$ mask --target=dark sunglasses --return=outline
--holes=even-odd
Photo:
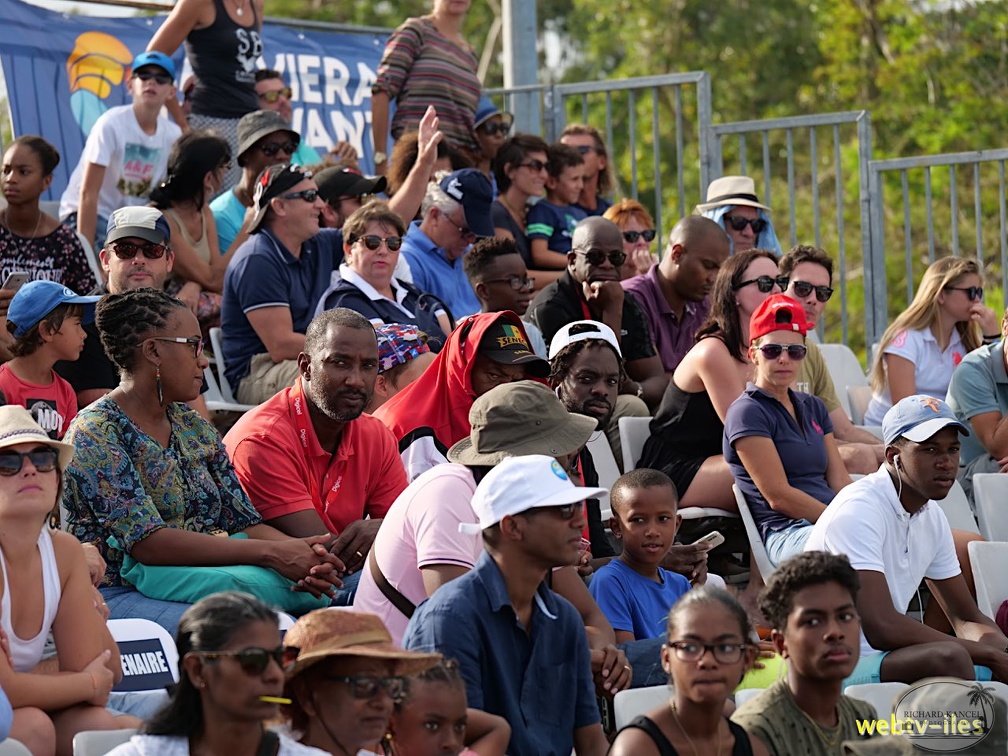
[[[778,359],[786,349],[789,358],[793,361],[799,361],[805,358],[807,351],[807,346],[800,344],[791,344],[787,345],[779,344],[765,344],[758,347],[760,351],[766,359],[771,360]]]
[[[820,302],[826,303],[831,297],[834,290],[830,287],[826,286],[816,286],[808,282],[802,281],[793,281],[792,283],[795,293],[800,297],[807,297],[814,290],[816,294],[816,299]]]
[[[278,101],[281,96],[290,99],[292,96],[292,90],[290,87],[286,87],[280,90],[265,92],[258,95],[259,99],[263,100],[267,103],[272,104]]]
[[[202,355],[204,348],[204,340],[200,337],[150,337],[154,340],[169,342],[173,343],[186,344],[192,347],[194,358],[198,358]]]
[[[271,142],[259,146],[259,150],[268,157],[273,157],[282,151],[286,154],[291,155],[297,150],[298,143],[293,141],[281,142],[283,143]]]
[[[489,136],[506,135],[511,127],[511,123],[505,122],[494,123],[494,122],[482,124],[479,129]]]
[[[789,282],[789,277],[783,276],[773,277],[766,275],[757,278],[744,281],[734,288],[737,290],[756,282],[758,290],[762,293],[767,293],[771,292],[775,284],[783,291],[787,289]]]
[[[282,669],[284,660],[284,646],[273,649],[265,649],[257,647],[248,648],[237,652],[203,652],[199,654],[204,658],[210,660],[214,660],[222,658],[233,658],[237,660],[242,670],[249,675],[258,675],[263,673],[267,668],[271,660],[276,662]]]
[[[12,476],[17,474],[22,470],[25,459],[29,459],[36,470],[42,473],[54,470],[58,460],[58,451],[51,447],[42,447],[24,453],[11,450],[5,451],[0,451],[0,476]]]
[[[599,152],[595,146],[589,145],[580,145],[575,148],[582,156],[591,152]]]
[[[562,505],[537,507],[531,508],[519,514],[547,513],[559,517],[564,520],[569,520],[582,510],[582,502],[578,502]]]
[[[319,196],[319,190],[315,189],[309,189],[301,191],[289,193],[280,196],[283,199],[300,199],[313,204]]]
[[[149,81],[153,79],[158,85],[165,85],[170,83],[174,80],[168,73],[149,70],[142,70],[134,73],[134,76],[144,82]]]
[[[507,282],[514,291],[521,292],[530,292],[534,289],[535,279],[530,277],[509,276],[505,278],[493,279],[489,279],[482,281],[485,283]]]
[[[112,243],[111,248],[115,255],[120,259],[127,260],[134,259],[138,254],[142,254],[146,259],[158,259],[163,258],[167,251],[167,247],[163,245],[151,244],[140,244],[121,241]]]
[[[983,297],[984,288],[976,286],[965,287],[945,286],[946,289],[961,291],[966,292],[968,297],[972,301],[981,301]]]
[[[327,680],[348,684],[353,697],[360,700],[373,699],[381,690],[385,690],[390,698],[394,701],[400,701],[404,696],[406,685],[405,677],[341,676],[326,677]]]
[[[731,216],[725,215],[724,220],[736,231],[742,232],[747,225],[751,226],[753,233],[759,235],[767,226],[767,221],[761,218],[751,219],[735,216]]]
[[[606,259],[615,267],[619,267],[625,262],[627,255],[622,250],[607,252],[600,250],[593,249],[587,251],[575,250],[578,254],[583,254],[590,265],[597,266],[602,265]]]
[[[541,172],[547,169],[547,163],[536,159],[533,159],[519,164],[519,167],[528,168],[535,172]]]
[[[649,243],[653,241],[656,235],[656,229],[647,229],[642,231],[623,231],[622,234],[626,242],[632,244],[637,242],[639,238],[643,238],[645,242]]]
[[[373,251],[377,251],[383,242],[384,242],[388,250],[392,252],[398,251],[401,247],[403,241],[402,237],[398,236],[381,237],[376,235],[365,235],[353,241],[361,241],[368,250]]]

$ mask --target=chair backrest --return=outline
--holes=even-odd
[[[152,620],[134,619],[107,620],[108,629],[119,647],[124,678],[113,689],[119,692],[161,689],[178,681],[178,651],[170,633]]]
[[[868,384],[862,385],[847,385],[846,390],[850,411],[851,420],[854,425],[863,425],[864,416],[867,411],[872,395],[872,389]]]
[[[207,385],[207,389],[203,396],[209,411],[246,412],[255,406],[228,401],[223,395],[211,366],[208,365],[204,372],[204,378]]]
[[[212,348],[218,369],[220,392],[223,400],[233,404],[237,404],[230,385],[225,373],[225,365],[223,357],[222,338],[222,329],[218,327],[208,329]]]
[[[1002,542],[970,541],[968,545],[969,558],[973,571],[976,590],[977,606],[984,615],[994,619],[998,609],[1003,601],[1008,598],[1008,570],[1004,569],[1008,561],[1008,543]]]
[[[735,483],[732,487],[735,497],[741,519],[742,518],[756,565],[765,582],[775,570],[771,562],[746,500],[743,494]]]
[[[937,502],[945,514],[951,528],[973,533],[980,533],[980,531],[963,488],[957,479],[946,498]]]
[[[746,689],[736,691],[734,695],[735,703],[736,707],[739,707],[751,699],[756,697],[764,692],[764,689],[760,688],[748,688]]]
[[[848,417],[852,417],[852,412],[845,388],[849,386],[869,385],[864,369],[854,352],[845,344],[820,344],[819,348],[834,384],[839,399]]]
[[[21,742],[13,738],[8,738],[0,742],[0,756],[32,756],[32,752]]]
[[[586,447],[591,455],[599,480],[599,486],[611,491],[616,481],[620,476],[619,469],[606,435],[601,432],[593,434],[586,445]],[[605,525],[611,516],[611,510],[606,499],[600,502],[602,520]]]
[[[668,684],[648,687],[635,688],[619,691],[614,698],[614,715],[615,725],[618,730],[627,725],[635,718],[645,713],[649,710],[668,703],[672,689]]]
[[[138,731],[134,729],[123,729],[121,730],[89,731],[78,732],[73,739],[73,756],[103,756],[120,745],[127,742]]]
[[[75,232],[84,250],[87,262],[95,277],[96,282],[100,284],[105,280],[105,274],[102,268],[97,254],[90,243],[80,232]]]
[[[898,699],[910,686],[904,683],[896,682],[881,682],[877,683],[860,684],[847,686],[844,690],[845,695],[867,702],[874,707],[879,718],[887,719],[894,709],[894,705]]]
[[[989,541],[1008,541],[1008,476],[1000,473],[976,473],[972,479],[974,501],[977,520],[981,535]]]
[[[624,472],[628,472],[634,469],[642,454],[644,445],[650,435],[649,425],[652,419],[651,417],[620,417],[619,422],[619,429],[623,459]]]

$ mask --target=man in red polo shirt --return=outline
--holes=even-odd
[[[244,415],[225,436],[224,442],[241,483],[265,522],[289,535],[301,537],[328,531],[335,535],[330,550],[346,564],[348,574],[358,572],[374,540],[383,516],[408,483],[395,438],[382,422],[363,413],[371,399],[378,367],[378,346],[373,326],[362,315],[342,307],[320,313],[306,329],[304,350],[298,356],[299,377],[294,383]]]

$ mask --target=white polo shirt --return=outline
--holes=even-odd
[[[897,497],[897,491],[886,469],[882,469],[853,483],[839,492],[815,524],[805,546],[806,551],[817,550],[846,555],[854,569],[880,572],[884,574],[895,609],[904,614],[922,579],[942,580],[959,575],[961,571],[949,525],[943,511],[935,501],[928,501],[923,508],[912,516],[905,510]],[[861,656],[877,651],[867,641],[862,630],[860,637]]]

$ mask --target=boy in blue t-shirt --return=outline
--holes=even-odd
[[[584,183],[584,158],[575,148],[559,143],[548,147],[546,199],[538,202],[528,211],[526,233],[530,243],[532,269],[563,270],[568,265],[567,255],[571,250],[571,242],[573,231],[578,222],[588,216],[586,212],[574,204],[578,199]]]
[[[589,586],[592,596],[613,627],[617,644],[662,636],[666,633],[666,620],[670,609],[691,586],[684,576],[664,569],[659,566],[674,541],[681,519],[677,512],[677,495],[672,481],[662,472],[646,468],[638,468],[620,477],[613,486],[610,499],[613,516],[610,520],[611,531],[623,544],[622,554],[596,572]]]

